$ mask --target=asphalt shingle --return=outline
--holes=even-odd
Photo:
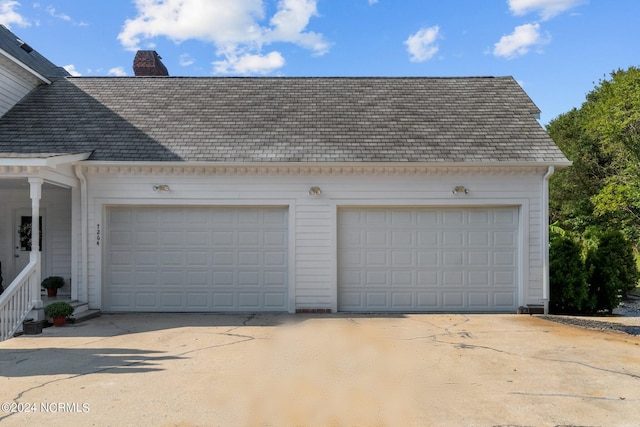
[[[110,161],[263,162],[520,162],[565,163],[566,158],[533,116],[539,110],[512,77],[422,78],[298,78],[69,77],[37,88],[0,119],[0,158],[9,154],[94,152],[89,160]]]

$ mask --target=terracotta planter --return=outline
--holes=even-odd
[[[47,288],[47,296],[49,297],[53,297],[57,296],[57,288]]]
[[[62,316],[57,316],[59,317],[53,317],[53,325],[57,327],[60,327],[65,325],[66,323],[66,317]]]

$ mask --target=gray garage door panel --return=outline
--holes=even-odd
[[[192,311],[196,312],[219,311],[287,311],[287,209],[264,207],[257,208],[167,207],[112,207],[107,210],[107,235],[105,253],[105,276],[103,309],[107,311],[166,311],[173,312]]]
[[[338,310],[343,311],[391,311],[506,312],[514,311],[517,305],[518,251],[518,207],[513,207],[485,208],[345,208],[338,211]]]

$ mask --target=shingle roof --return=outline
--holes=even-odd
[[[0,24],[0,49],[1,49],[34,71],[45,77],[49,78],[66,77],[71,75],[63,68],[57,66],[22,41],[6,27]]]
[[[36,89],[0,119],[0,158],[5,153],[73,153],[94,151],[89,160],[114,161],[298,162],[511,162],[564,163],[568,161],[533,116],[539,110],[512,77],[442,78],[291,78],[81,77],[63,79]]]

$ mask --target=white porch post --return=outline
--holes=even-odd
[[[549,258],[549,179],[553,174],[555,169],[554,166],[549,166],[547,171],[543,178],[542,203],[542,243],[543,265],[543,286],[544,314],[548,313],[550,295]]]
[[[30,262],[36,261],[36,277],[41,281],[41,271],[40,234],[40,223],[39,219],[40,215],[40,204],[43,180],[42,178],[33,177],[28,179],[30,186],[30,194],[32,206],[31,250],[30,255]],[[43,304],[40,294],[40,283],[36,281],[32,283],[30,291],[36,308],[42,308]]]

